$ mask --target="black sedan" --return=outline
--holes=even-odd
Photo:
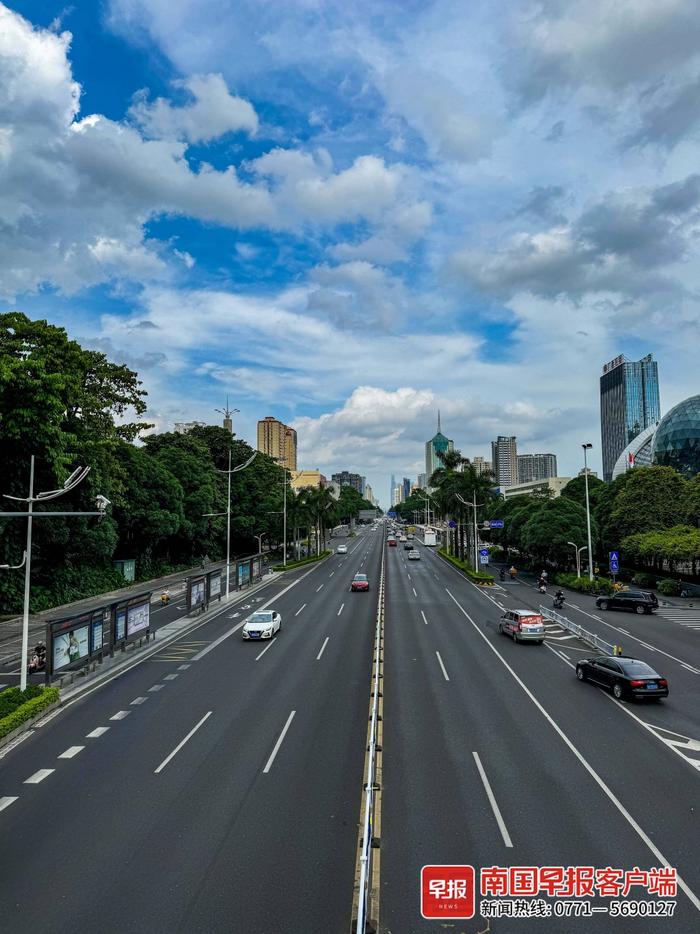
[[[576,674],[579,681],[590,681],[611,690],[616,699],[628,698],[633,699],[641,698],[658,700],[669,695],[668,680],[662,677],[645,662],[628,656],[598,656],[592,658],[579,660],[576,666]]]
[[[413,542],[407,540],[404,544],[404,550],[408,550],[409,551],[413,549],[414,547]]]
[[[640,614],[649,614],[658,608],[658,601],[654,592],[636,591],[621,591],[614,594],[599,596],[596,600],[596,606],[602,610],[616,609],[621,610],[630,610]]]

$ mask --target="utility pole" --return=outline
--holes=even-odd
[[[474,547],[474,570],[478,571],[478,546],[477,513],[477,509],[486,504],[476,504],[476,493],[474,490],[473,495],[473,501],[470,503],[465,500],[459,493],[455,493],[455,497],[464,505],[473,509]]]
[[[589,497],[588,471],[587,464],[587,452],[594,446],[590,443],[582,443],[584,458],[585,492],[586,506],[587,532],[588,546],[589,580],[593,582],[593,557],[591,531],[590,506]]]

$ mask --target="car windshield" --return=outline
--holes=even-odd
[[[272,611],[259,611],[252,614],[248,619],[248,623],[268,623],[272,621]]]
[[[354,579],[356,580],[354,581],[366,581],[368,577],[364,574],[356,574]]]
[[[641,661],[634,660],[632,661],[622,661],[621,665],[626,675],[637,677],[658,677],[657,673],[647,664]]]

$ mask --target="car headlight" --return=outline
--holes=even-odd
[[[264,636],[270,636],[272,631],[271,628],[267,628],[269,629],[264,630],[263,635]]]

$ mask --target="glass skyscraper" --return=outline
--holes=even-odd
[[[436,434],[425,445],[426,479],[427,484],[429,485],[431,476],[435,471],[443,466],[441,461],[438,456],[438,453],[446,453],[454,450],[454,445],[452,440],[447,438],[441,431],[441,425],[440,414],[438,410],[438,429]]]
[[[616,461],[623,450],[646,428],[657,423],[660,418],[660,407],[657,363],[650,354],[636,362],[630,361],[623,356],[619,356],[604,366],[600,382],[601,425],[603,477],[606,482],[611,482]]]

